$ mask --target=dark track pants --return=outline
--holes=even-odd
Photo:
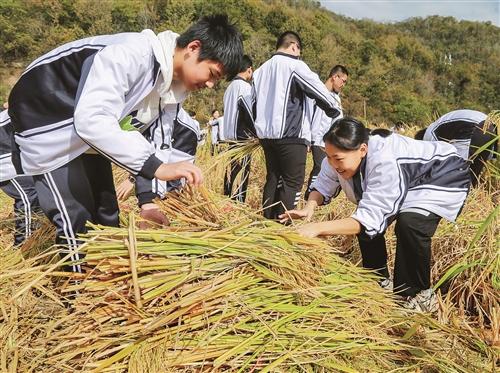
[[[40,208],[38,199],[34,184],[33,178],[30,176],[19,176],[1,184],[0,187],[7,195],[14,199],[15,232],[14,233],[14,244],[18,245],[24,242],[33,232],[37,227],[36,220],[34,215],[40,212]]]
[[[235,200],[241,202],[245,202],[247,191],[249,179],[251,162],[251,157],[248,155],[239,161],[232,161],[230,165],[230,169],[228,173],[225,174],[224,181],[224,195],[229,196]],[[236,177],[240,172],[240,170],[242,174],[240,183],[237,188],[233,193],[233,186],[234,188]]]
[[[397,238],[394,274],[394,288],[397,293],[404,296],[414,296],[422,290],[430,288],[431,246],[431,239],[435,232],[441,218],[436,214],[422,210],[421,212],[405,211],[399,213],[396,219],[395,233]],[[387,267],[387,254],[384,233],[371,239],[364,235],[357,235],[362,255],[363,267],[375,270],[382,277],[389,278],[389,273]]]
[[[34,176],[35,186],[43,212],[56,227],[57,232],[56,243],[67,248],[61,252],[62,257],[71,252],[70,259],[75,261],[83,258],[77,250],[80,243],[77,239],[77,235],[86,232],[86,221],[109,226],[119,226],[119,210],[113,180],[111,164],[108,160],[99,155],[83,154],[65,165],[53,171],[40,175]],[[81,265],[72,263],[70,270],[81,273]]]
[[[311,147],[311,151],[313,159],[313,167],[310,173],[308,183],[308,188],[305,194],[305,198],[307,201],[311,189],[311,185],[316,179],[320,171],[322,162],[326,156],[326,154],[323,147],[312,145]]]
[[[271,141],[261,141],[264,151],[266,163],[267,174],[263,194],[263,199],[264,217],[271,219],[275,219],[286,210],[294,209],[300,199],[301,191],[304,182],[307,151],[307,146],[304,144],[290,144],[278,143]],[[281,178],[282,186],[278,189],[278,184]],[[277,202],[281,202],[271,208],[269,207]]]

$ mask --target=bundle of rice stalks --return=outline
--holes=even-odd
[[[61,287],[63,293],[77,294],[70,314],[50,323],[28,348],[39,354],[20,368],[31,371],[52,370],[157,372],[181,369],[201,371],[297,371],[301,370],[362,371],[414,370],[432,368],[446,371],[483,371],[492,366],[483,355],[470,349],[470,343],[486,351],[486,347],[468,339],[458,330],[444,328],[427,317],[404,314],[378,286],[372,276],[331,254],[323,241],[303,238],[280,225],[263,221],[251,223],[230,230],[190,231],[184,229],[145,231],[136,230],[131,216],[129,229],[95,227],[85,238],[86,274],[56,274],[80,281]]]

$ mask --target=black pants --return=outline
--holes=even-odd
[[[326,156],[326,154],[323,147],[312,145],[311,147],[311,151],[313,159],[313,167],[310,173],[308,183],[308,188],[305,194],[305,198],[307,201],[311,189],[311,185],[316,179],[320,171],[322,162]]]
[[[422,290],[430,288],[431,244],[431,239],[435,232],[441,218],[437,215],[430,212],[423,211],[420,213],[407,211],[399,213],[396,219],[395,233],[397,238],[396,253],[394,272],[394,291],[403,296],[414,296]],[[371,239],[365,235],[360,234],[358,238],[362,256],[363,267],[375,270],[382,277],[389,278],[389,273],[387,267],[387,254],[384,233]]]
[[[492,151],[496,151],[496,143],[491,144],[488,148],[479,153],[476,157],[472,158],[472,155],[480,148],[491,141],[496,137],[497,130],[493,122],[489,127],[485,134],[480,127],[475,126],[472,133],[469,151],[469,158],[471,161],[470,168],[472,185],[475,187],[478,184],[480,175],[484,167],[485,162],[493,157]]]
[[[71,260],[77,261],[82,258],[77,249],[80,243],[77,239],[77,235],[86,232],[86,221],[109,226],[119,226],[119,212],[113,180],[111,163],[100,155],[83,154],[65,165],[53,171],[40,175],[34,176],[35,186],[43,212],[56,227],[57,232],[56,243],[67,248],[61,252],[62,256],[71,253]],[[81,272],[80,264],[72,264],[70,270]]]
[[[304,182],[307,151],[307,146],[304,144],[287,144],[270,141],[261,141],[265,155],[267,174],[263,194],[263,200],[264,216],[269,219],[275,219],[286,210],[295,208],[300,198],[301,190]],[[281,178],[282,186],[278,189],[278,183]],[[281,202],[271,208],[269,207],[277,202]]]
[[[225,172],[224,183],[224,195],[231,196],[235,200],[241,202],[245,202],[246,198],[250,172],[251,160],[250,154],[239,161],[231,161],[229,172]],[[241,180],[239,185],[237,189],[233,192],[233,188],[235,183],[236,177],[241,172]]]
[[[15,232],[14,233],[14,244],[18,245],[24,242],[37,227],[35,215],[40,212],[40,208],[38,199],[34,184],[33,178],[30,176],[18,176],[16,178],[1,184],[0,187],[7,195],[14,199]]]

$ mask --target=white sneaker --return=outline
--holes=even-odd
[[[384,278],[378,282],[381,288],[385,290],[391,291],[392,293],[394,285],[393,284],[393,280],[389,278]]]
[[[413,297],[409,297],[403,304],[403,307],[413,310],[417,312],[428,313],[433,313],[438,311],[439,306],[438,302],[437,297],[432,288],[424,290],[421,291]]]

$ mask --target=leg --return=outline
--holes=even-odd
[[[263,200],[262,205],[264,209],[264,217],[271,219],[275,219],[274,209],[269,206],[273,205],[276,201],[276,191],[278,183],[280,176],[279,163],[276,157],[276,152],[273,144],[263,144],[264,154],[265,154],[266,168],[267,173],[266,176],[266,182],[263,189]]]
[[[249,154],[243,158],[241,162],[242,170],[242,174],[240,184],[238,188],[238,190],[237,197],[240,202],[244,203],[246,199],[247,190],[250,176],[251,158]]]
[[[311,151],[313,158],[313,167],[309,176],[308,184],[308,188],[305,194],[305,198],[307,201],[308,196],[309,196],[311,184],[315,181],[320,171],[322,162],[325,157],[326,157],[326,153],[322,147],[313,145],[312,147],[311,145]]]
[[[232,160],[229,167],[229,173],[227,172],[225,173],[224,184],[224,195],[228,196],[233,197],[233,193],[232,192],[236,177],[241,170],[241,162],[233,160]]]
[[[83,164],[91,186],[95,204],[94,208],[95,216],[93,216],[93,221],[101,225],[119,227],[119,210],[113,178],[111,163],[106,159],[100,155],[84,154],[82,157]]]
[[[78,251],[78,247],[81,242],[77,240],[77,235],[86,232],[86,222],[91,221],[95,214],[94,209],[95,204],[90,183],[86,174],[81,157],[77,158],[65,165],[53,171],[40,175],[34,176],[35,188],[38,195],[41,209],[49,219],[56,227],[57,233],[56,240],[56,244],[64,245],[67,249],[61,252],[62,257],[70,252],[70,260],[75,261],[82,259],[82,255]],[[80,264],[72,262],[70,270],[77,272],[82,272]]]
[[[438,215],[422,210],[422,213],[414,212],[400,212],[398,216],[395,229],[397,240],[394,274],[394,287],[401,295],[413,297],[419,292],[430,288],[431,239],[435,232],[441,218]]]
[[[283,203],[277,206],[276,216],[280,215],[286,210],[294,209],[297,205],[300,199],[301,191],[303,186],[305,175],[305,166],[307,154],[307,146],[303,144],[281,144],[279,147],[279,158],[281,173],[283,181],[283,187],[279,191],[279,200]]]
[[[373,270],[383,278],[389,278],[389,273],[387,267],[387,255],[385,238],[384,234],[377,235],[371,239],[365,234],[360,234],[357,236],[362,258],[363,267],[367,269]]]
[[[32,177],[28,176],[18,176],[18,177],[2,184],[1,189],[14,200],[15,229],[14,236],[14,245],[19,245],[27,239],[37,227],[35,222],[34,215],[39,212],[40,208]]]

